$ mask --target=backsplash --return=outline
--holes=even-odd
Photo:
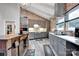
[[[46,32],[48,30],[45,28],[39,28],[37,29],[33,28],[29,28],[29,32]]]

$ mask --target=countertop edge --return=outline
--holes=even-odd
[[[51,34],[55,36],[65,40],[77,45],[79,45],[79,42],[77,42],[75,41],[78,40],[79,41],[79,38],[74,37],[70,36],[67,37],[70,37],[74,38],[74,40],[73,42],[70,38],[70,40],[66,38],[63,37],[68,35],[63,35],[65,36],[61,35],[56,35],[53,33],[49,32],[49,34]]]

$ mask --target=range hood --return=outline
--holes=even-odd
[[[64,7],[64,3],[56,3],[55,6],[55,15],[56,17],[60,17],[64,15],[65,11]]]

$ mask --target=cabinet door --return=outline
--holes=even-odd
[[[34,32],[29,32],[29,37],[27,38],[31,39],[34,39]]]
[[[43,32],[41,32],[41,37],[44,38],[45,38],[45,33]]]
[[[58,42],[59,44],[58,39],[55,35],[54,37],[54,49],[57,55],[58,53]]]
[[[49,38],[51,46],[53,47],[54,43],[53,42],[53,35],[49,34]]]
[[[52,39],[52,35],[50,33],[49,36],[50,43],[52,46],[52,41],[51,43]]]
[[[41,33],[35,32],[34,34],[34,38],[37,39],[41,38]]]
[[[66,48],[63,44],[59,43],[58,50],[58,55],[61,56],[66,56]]]
[[[63,45],[66,46],[66,40],[59,38],[59,42]]]
[[[58,38],[57,37],[53,35],[49,35],[50,43],[54,50],[57,55],[58,52]]]

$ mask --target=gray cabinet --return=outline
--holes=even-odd
[[[72,56],[72,51],[79,51],[79,46],[68,41],[59,37],[52,34],[49,34],[50,44],[51,45],[53,52],[54,50],[55,55],[62,56]]]
[[[60,43],[58,43],[58,55],[61,56],[66,56],[66,47]]]
[[[54,40],[52,35],[50,33],[49,37],[50,43],[53,48],[54,46]]]
[[[58,56],[65,56],[66,54],[66,41],[58,37],[51,34],[49,34],[50,43],[53,48],[55,52]]]
[[[33,32],[29,32],[29,36],[28,39],[34,39],[34,33]]]
[[[66,40],[62,39],[58,37],[58,55],[61,56],[65,56],[66,54]]]
[[[37,39],[37,38],[41,38],[41,32],[35,32],[34,34],[34,38]]]
[[[56,53],[57,55],[58,53],[58,41],[57,37],[54,36],[54,49]]]
[[[50,34],[49,37],[51,46],[52,46],[55,51],[56,54],[58,54],[58,41],[57,37],[54,36]]]
[[[44,38],[48,37],[48,36],[47,32],[41,32],[41,37]]]
[[[66,46],[66,40],[59,38],[58,38],[60,43],[64,46]]]
[[[48,37],[48,32],[29,32],[29,39],[35,39],[46,38]]]

